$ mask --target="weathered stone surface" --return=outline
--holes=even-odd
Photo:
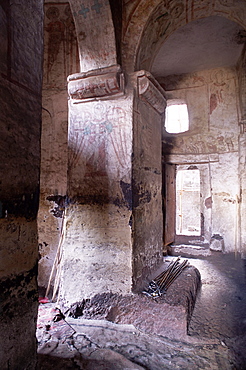
[[[39,357],[39,365],[41,369],[58,369],[66,366],[75,368],[75,364],[83,368],[82,364],[90,364],[89,357],[93,352],[99,349],[110,349],[122,355],[134,363],[146,368],[156,370],[163,369],[176,369],[180,367],[186,369],[213,369],[217,370],[224,369],[244,369],[246,360],[245,353],[245,320],[246,312],[245,307],[246,303],[245,286],[245,265],[243,261],[232,255],[214,253],[212,257],[196,259],[192,258],[188,261],[199,268],[203,284],[199,293],[189,328],[189,335],[184,337],[173,340],[169,338],[144,333],[132,325],[115,324],[109,321],[66,317],[67,327],[67,336],[60,338],[58,344],[46,358]],[[59,326],[59,322],[53,323],[53,328],[42,333],[38,330],[37,335],[39,343],[39,352],[41,353],[44,343],[49,347],[53,342],[59,331],[54,325]],[[50,309],[50,305],[43,304],[39,312]],[[168,290],[168,295],[172,287],[178,292],[173,283]],[[184,286],[189,291],[190,281]],[[183,294],[179,298],[187,299]],[[71,329],[74,333],[71,339]],[[188,268],[186,282],[189,274]]]
[[[158,265],[162,256],[162,178],[160,128],[163,122],[157,112],[162,113],[162,99],[148,79],[140,81],[138,90],[132,86],[130,73],[141,68],[151,69],[156,54],[163,42],[179,28],[196,20],[212,16],[226,17],[246,29],[245,0],[186,1],[137,0],[129,1],[73,0],[71,4],[54,1],[45,4],[40,0],[31,0],[27,2],[3,0],[0,6],[0,68],[1,144],[0,182],[1,276],[4,314],[3,339],[4,343],[3,368],[35,367],[33,331],[36,316],[35,269],[37,257],[37,231],[36,218],[38,206],[39,187],[43,11],[45,16],[44,98],[43,103],[45,133],[42,146],[42,167],[47,169],[41,181],[40,222],[50,226],[40,228],[41,279],[40,284],[45,287],[53,260],[55,248],[58,244],[62,211],[54,201],[68,194],[67,233],[64,248],[66,261],[61,277],[61,296],[66,304],[85,295],[90,296],[102,291],[129,294],[133,286],[138,291],[152,269]],[[221,234],[225,243],[224,251],[240,251],[245,256],[246,244],[245,205],[245,50],[236,74],[235,68],[222,68],[170,78],[164,82],[170,99],[174,94],[189,101],[192,125],[189,134],[176,135],[175,140],[165,139],[165,152],[171,163],[181,165],[197,164],[201,170],[201,179],[203,184],[201,221],[206,241],[214,234]],[[78,62],[80,56],[80,70],[84,73],[114,66],[122,61],[127,84],[124,96],[118,96],[123,90],[117,75],[108,76],[106,90],[100,78],[92,79],[80,91],[82,97],[100,98],[104,98],[87,104],[70,101],[70,118],[71,128],[67,145],[67,114],[65,84],[66,76],[79,71]],[[185,366],[182,357],[175,365]],[[69,170],[69,185],[67,190],[67,166]],[[30,341],[19,332],[24,329]],[[70,157],[67,165],[67,146]],[[169,366],[166,357],[163,365]],[[114,317],[114,309],[109,316]]]
[[[246,135],[244,134],[239,136],[240,144],[241,151],[240,149],[239,164],[242,190],[241,193],[241,204],[240,208],[241,224],[241,246],[242,258],[246,258],[246,226],[244,220],[244,216],[246,213],[246,170],[245,172],[246,166]]]
[[[155,0],[150,1],[141,0],[133,2],[125,2],[125,8],[123,20],[123,48],[122,53],[123,59],[122,64],[126,70],[132,72],[133,70],[142,69],[150,70],[153,62],[153,57],[168,37],[180,27],[197,19],[214,15],[224,16],[245,27],[245,2],[241,0],[236,3],[230,2],[230,6],[223,1],[219,2],[212,1],[202,5],[199,0],[195,5],[181,1],[177,3]],[[140,46],[137,49],[136,45]]]
[[[131,161],[132,147],[131,98],[124,97],[119,100],[109,100],[79,104],[70,101],[69,150],[68,177],[68,188],[69,206],[67,210],[66,231],[61,264],[62,268],[60,284],[60,297],[64,304],[68,306],[75,301],[92,296],[102,290],[126,294],[130,292],[132,283],[131,278],[131,212]]]
[[[68,194],[71,199],[75,198],[79,198],[80,203],[107,203],[109,199],[112,202],[121,201],[122,196],[119,187],[120,180],[130,184],[132,145],[131,147],[132,135],[132,124],[131,120],[132,108],[132,101],[131,97],[125,97],[114,100],[97,101],[80,104],[76,104],[70,99],[70,118],[68,143],[69,151],[68,176]]]
[[[74,303],[70,310],[70,315],[74,317],[81,317],[87,319],[106,319],[113,322],[121,324],[131,324],[140,330],[146,333],[160,335],[178,339],[186,336],[189,322],[195,303],[197,291],[200,284],[200,276],[198,271],[191,266],[185,268],[181,274],[170,286],[165,295],[158,298],[147,297],[143,294],[136,294],[124,296],[118,294],[108,293],[97,294],[93,297],[80,302]]]
[[[137,73],[138,79],[137,77],[138,83],[138,91],[140,98],[141,98],[147,102],[155,109],[161,114],[163,114],[165,110],[166,106],[165,92],[164,91],[155,79],[148,73],[144,71],[140,71]]]
[[[158,267],[162,260],[162,246],[163,226],[162,203],[162,174],[161,151],[161,131],[162,117],[159,112],[161,103],[163,103],[163,110],[165,106],[165,99],[160,90],[153,86],[155,93],[157,89],[158,105],[158,111],[153,103],[152,99],[147,100],[146,96],[143,101],[142,96],[134,100],[134,114],[133,135],[134,139],[133,144],[134,155],[133,160],[133,218],[134,222],[133,237],[133,289],[137,291],[141,290],[148,275]],[[137,84],[139,72],[135,74]],[[145,92],[151,90],[148,84]]]
[[[122,94],[124,93],[124,78],[120,66],[116,66],[95,70],[89,73],[79,74],[75,74],[68,77],[68,91],[69,95],[72,99],[76,99],[80,100],[87,99],[100,98]]]
[[[109,1],[99,3],[97,2],[90,1],[86,4],[83,4],[78,0],[71,2],[72,13],[73,14],[77,32],[79,45],[80,61],[80,71],[85,72],[117,64],[115,37],[113,23]]]
[[[24,218],[5,218],[0,220],[0,231],[1,235],[0,250],[0,276],[1,278],[13,276],[23,272],[32,270],[36,264],[38,255],[37,254],[38,239],[37,232],[37,225],[36,221],[28,221]]]
[[[167,99],[176,98],[185,99],[189,108],[189,114],[190,126],[189,130],[181,135],[163,134],[163,141],[165,158],[168,162],[177,165],[178,170],[188,169],[192,158],[200,173],[201,182],[200,191],[200,203],[202,236],[204,237],[204,243],[209,243],[213,234],[220,234],[224,240],[224,252],[234,251],[235,245],[238,249],[238,237],[235,232],[239,222],[239,201],[238,162],[238,143],[239,127],[237,123],[237,103],[234,98],[236,94],[234,81],[236,77],[234,69],[222,68],[190,74],[186,74],[181,77],[170,76],[159,80],[166,91]],[[216,97],[216,103],[211,109],[211,93]],[[210,208],[207,202],[208,197],[210,201]],[[185,244],[185,239],[178,241]],[[224,93],[224,86],[228,87]]]
[[[36,318],[38,306],[36,277],[37,275],[37,269],[36,267],[28,272],[16,274],[8,278],[2,279],[0,284],[1,308],[1,328],[2,332],[0,340],[0,349],[1,367],[3,370],[12,369],[22,369],[24,368],[32,370],[35,366],[36,350],[36,340],[35,336],[36,330]]]
[[[246,118],[246,74],[245,70],[246,64],[246,52],[245,47],[239,61],[239,67],[238,72],[239,80],[240,98],[240,102],[241,118],[242,122],[245,122]]]
[[[122,355],[116,352],[109,349],[94,349],[91,353],[86,359],[76,359],[76,364],[81,366],[86,369],[90,370],[94,370],[96,366],[96,368],[111,370],[123,370],[127,369],[138,370],[145,369],[141,366],[135,364]]]
[[[44,100],[47,92],[53,91],[54,96],[62,90],[66,92],[66,82],[68,75],[79,71],[79,62],[78,41],[73,14],[72,13],[69,2],[57,1],[59,2],[50,2],[44,1],[44,53],[43,70],[44,76],[43,80]],[[63,107],[60,103],[60,108],[66,109],[66,103]]]
[[[49,281],[61,234],[62,214],[64,210],[64,204],[62,209],[59,199],[66,196],[67,189],[68,145],[68,115],[67,92],[67,79],[68,75],[79,71],[79,60],[77,36],[73,16],[69,4],[62,2],[49,3],[44,2],[44,49],[42,103],[43,108],[42,115],[41,156],[40,181],[40,194],[38,218],[39,244],[39,270],[38,283],[44,295]],[[52,293],[54,283],[55,273],[51,279],[51,288],[49,293]]]
[[[67,127],[68,123],[67,118],[68,111],[67,102],[67,93],[65,89],[53,90],[47,88],[47,84],[44,84],[43,93],[43,102],[42,129],[41,152],[40,187],[40,194],[38,218],[39,244],[39,270],[38,283],[40,287],[48,288],[47,286],[58,246],[61,233],[62,215],[64,208],[61,204],[61,200],[65,198],[67,187],[67,164],[68,160],[67,135]],[[54,73],[49,72],[50,80],[57,81],[58,76],[54,77]],[[54,283],[54,277],[51,282],[52,287]]]
[[[161,117],[154,106],[157,100],[152,98],[146,103],[137,98],[134,104],[136,108],[134,113],[138,119],[132,133],[132,111],[133,91],[131,87],[125,96],[111,101],[110,94],[105,101],[94,101],[78,104],[70,98],[69,151],[68,174],[68,201],[70,205],[67,212],[67,227],[63,249],[60,293],[63,304],[67,306],[77,300],[91,297],[97,293],[110,291],[122,294],[129,294],[132,289],[137,290],[141,289],[145,277],[160,264],[162,256],[162,232],[161,183]],[[161,88],[157,83],[159,90],[153,85],[153,90],[148,85],[147,90],[155,91],[159,100],[165,103]],[[95,76],[104,81],[103,70],[94,72]],[[74,276],[79,272],[81,284],[74,283]],[[86,78],[94,78],[92,72],[80,75]],[[71,81],[76,83],[76,74]],[[137,136],[134,143],[132,134]],[[136,88],[138,74],[135,78]],[[144,217],[148,212],[148,219]],[[144,228],[146,233],[142,234]]]
[[[129,224],[130,212],[125,208],[118,208],[117,206],[108,204],[109,205],[81,205],[71,206],[67,212],[66,227],[66,239],[63,247],[62,264],[62,270],[60,284],[60,297],[64,304],[69,307],[73,303],[92,296],[102,291],[106,292],[110,291],[114,292],[129,293],[131,290],[131,265],[130,242],[130,228]]]
[[[218,251],[222,252],[224,249],[224,243],[223,239],[220,235],[216,234],[218,235],[213,235],[210,242],[210,249],[214,251]]]
[[[1,112],[0,117],[1,134],[0,139],[1,153],[0,170],[1,174],[0,189],[0,230],[1,234],[0,251],[0,319],[1,323],[0,356],[1,369],[34,369],[36,360],[36,321],[38,304],[37,297],[37,259],[38,255],[37,226],[36,218],[38,209],[39,185],[41,108],[42,60],[42,0],[31,0],[27,2],[11,1],[1,2],[0,9],[0,39],[4,41],[4,46],[1,50],[0,99]]]
[[[101,320],[68,319],[69,324],[77,332],[71,337],[59,341],[58,346],[51,351],[50,356],[38,355],[38,369],[47,369],[74,368],[85,369],[95,364],[93,360],[90,361],[90,355],[108,352],[114,356],[110,358],[119,360],[118,354],[123,356],[136,366],[157,370],[164,367],[166,369],[175,369],[179,367],[197,369],[203,368],[210,369],[231,369],[232,364],[243,364],[240,359],[236,359],[236,353],[231,352],[228,347],[213,340],[206,340],[186,338],[186,341],[173,340],[151,334],[147,335],[138,330],[131,325],[123,325],[115,324]],[[117,366],[118,362],[109,363],[106,359],[104,364],[100,363],[103,369],[109,366]],[[52,340],[47,340],[47,346],[52,343]],[[103,349],[107,351],[100,351]],[[111,351],[115,352],[113,355]]]

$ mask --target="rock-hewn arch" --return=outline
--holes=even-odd
[[[124,45],[128,45],[123,51],[123,67],[130,72],[134,70],[143,69],[149,70],[154,56],[165,39],[179,28],[192,21],[202,18],[214,15],[223,16],[233,21],[246,28],[246,11],[245,2],[242,0],[236,2],[233,0],[216,0],[204,2],[204,1],[185,0],[177,1],[167,1],[153,0],[151,3],[141,0],[138,5],[128,19],[125,19],[125,32],[123,38]]]
[[[74,1],[70,0],[70,4],[74,19],[77,33],[80,62],[80,72],[85,72],[117,64],[116,46],[114,28],[110,6],[109,1],[101,0],[92,0],[85,2],[80,0]]]

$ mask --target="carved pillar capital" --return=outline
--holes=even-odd
[[[70,98],[73,99],[83,101],[94,100],[98,98],[105,98],[124,94],[124,78],[123,74],[119,65],[116,65],[108,67],[99,69],[84,73],[78,73],[68,76],[68,93]]]
[[[137,78],[137,89],[139,97],[146,102],[152,106],[159,114],[163,114],[165,110],[166,106],[165,90],[164,92],[164,90],[157,81],[149,72],[142,70],[137,72],[136,71],[135,75]]]

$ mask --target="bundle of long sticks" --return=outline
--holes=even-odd
[[[181,264],[179,261],[180,261],[180,257],[177,258],[177,259],[171,262],[165,270],[152,280],[149,284],[148,289],[143,291],[144,294],[155,298],[161,296],[161,295],[166,293],[167,290],[173,282],[182,272],[188,265],[188,260],[184,260]]]
[[[45,296],[48,297],[49,292],[51,285],[52,278],[55,272],[55,274],[54,287],[51,301],[54,302],[57,292],[59,288],[59,284],[61,269],[61,265],[60,265],[62,254],[62,247],[64,240],[66,225],[66,208],[65,210],[62,218],[61,231],[58,246],[55,258],[53,264],[48,283]]]

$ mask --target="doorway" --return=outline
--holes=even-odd
[[[163,168],[163,183],[164,187],[163,191],[164,201],[164,245],[176,244],[197,244],[205,246],[208,244],[211,238],[212,212],[212,199],[210,179],[210,167],[208,163],[196,163],[184,164],[166,163]]]
[[[192,166],[187,169],[180,169],[180,166],[177,166],[176,179],[176,235],[199,236],[201,235],[201,222],[200,187],[200,171]]]

